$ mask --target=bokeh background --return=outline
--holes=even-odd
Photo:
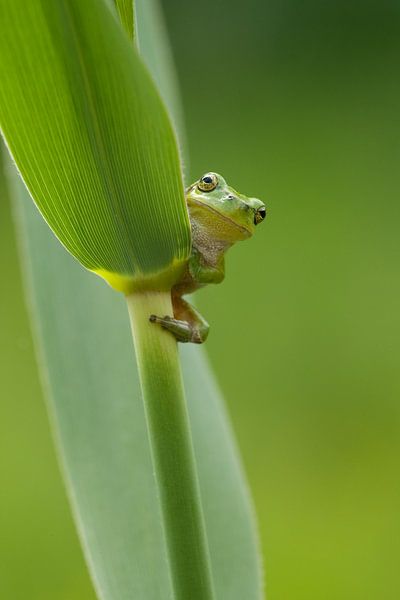
[[[197,179],[204,171],[217,170],[239,191],[265,199],[270,214],[253,239],[230,250],[225,284],[200,291],[196,301],[213,326],[207,348],[227,402],[247,470],[260,526],[269,600],[397,600],[400,596],[400,197],[400,3],[396,0],[302,0],[201,0],[163,0],[183,95],[190,154],[189,179]],[[77,541],[56,461],[37,373],[21,283],[9,206],[0,202],[0,462],[0,597],[9,600],[94,600],[94,596]]]

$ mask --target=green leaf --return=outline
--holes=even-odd
[[[102,600],[168,600],[173,598],[166,558],[159,503],[153,476],[147,433],[125,302],[93,276],[88,275],[56,241],[34,207],[20,181],[11,175],[14,200],[18,204],[17,220],[27,284],[27,290],[40,362],[68,492],[85,554],[98,596]],[[262,587],[255,529],[247,488],[221,398],[201,349],[187,346],[181,349],[194,445],[217,600],[261,600]],[[149,23],[139,20],[139,29],[144,30]]]
[[[178,138],[184,166],[188,170],[188,157],[186,151],[186,137],[183,113],[179,91],[177,76],[169,43],[168,36],[159,3],[155,0],[136,0],[135,5],[137,22],[139,25],[136,38],[141,55],[152,75],[160,93],[168,109],[178,134]]]
[[[127,292],[135,287],[161,286],[159,274],[168,269],[169,279],[162,285],[166,288],[177,275],[190,250],[190,230],[184,198],[182,177],[175,135],[163,103],[142,61],[108,5],[102,0],[0,0],[0,124],[7,143],[25,183],[46,220],[63,244],[84,266],[101,274],[116,288]]]
[[[134,9],[133,0],[115,0],[115,5],[117,9],[119,16],[121,22],[129,38],[133,41],[134,35]]]

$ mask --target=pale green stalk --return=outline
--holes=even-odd
[[[161,512],[172,581],[176,600],[210,600],[214,598],[211,569],[191,435],[177,346],[173,336],[158,326],[149,322],[149,314],[172,315],[171,297],[169,292],[134,293],[127,297],[128,306],[135,346],[146,417],[154,471],[160,500]]]

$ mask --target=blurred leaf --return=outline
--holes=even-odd
[[[131,40],[133,40],[134,34],[134,9],[133,0],[115,0],[115,4],[119,15],[120,20],[123,25],[126,32]]]
[[[172,54],[168,39],[168,35],[160,6],[157,0],[136,0],[135,5],[136,18],[139,25],[136,34],[137,42],[141,56],[148,67],[171,116],[178,134],[178,138],[185,171],[188,171],[188,158],[186,150],[186,134],[184,124],[184,119],[177,76]]]
[[[133,598],[159,599],[171,597],[157,497],[152,471],[146,428],[127,312],[124,298],[84,271],[57,242],[28,198],[20,182],[16,180],[14,190],[19,196],[18,217],[34,325],[42,373],[67,481],[67,487],[89,567],[99,598],[106,600],[127,600]]]
[[[0,0],[0,123],[9,148],[28,188],[48,223],[67,249],[88,269],[99,271],[117,288],[130,287],[132,277],[140,280],[143,275],[153,275],[175,264],[178,268],[190,250],[190,232],[186,207],[184,202],[182,178],[175,136],[163,103],[142,61],[104,2],[97,0],[56,0],[49,2],[38,0]],[[108,273],[123,275],[116,278]]]

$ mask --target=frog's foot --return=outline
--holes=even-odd
[[[200,344],[206,340],[208,333],[208,325],[202,322],[200,324],[182,320],[179,320],[169,316],[161,317],[154,315],[150,315],[149,320],[153,323],[158,323],[162,327],[172,333],[179,342],[187,343],[188,342]]]
[[[190,330],[189,324],[187,322],[178,320],[173,318],[169,316],[160,317],[153,314],[149,316],[149,321],[153,323],[158,323],[162,327],[172,333],[178,341],[183,342],[191,342],[192,333]]]

